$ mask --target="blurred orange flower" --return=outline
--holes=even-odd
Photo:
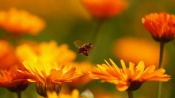
[[[174,29],[175,21],[175,16],[173,15],[171,15],[165,12],[161,12],[163,13],[152,13],[148,15],[146,15],[143,19],[142,17],[142,22],[147,30],[149,31],[154,39],[154,40],[162,42],[168,42],[174,39],[175,37],[175,27]]]
[[[156,69],[156,66],[152,65],[152,66],[145,67],[145,66],[143,62],[144,61],[140,61],[137,66],[135,64],[130,62],[128,68],[126,66],[124,61],[122,59],[121,62],[122,68],[119,68],[110,58],[110,63],[109,63],[106,61],[105,60],[106,64],[98,65],[97,66],[92,72],[92,78],[97,79],[102,79],[104,81],[118,85],[116,86],[119,91],[133,91],[139,89],[142,84],[143,83],[149,81],[161,81],[165,82],[169,80],[170,78],[170,76],[166,74],[163,73],[165,73],[165,69],[161,68],[160,69]]]
[[[74,66],[70,65],[61,65],[56,63],[46,62],[42,60],[32,60],[28,61],[24,61],[24,67],[28,70],[26,71],[22,71],[22,73],[27,75],[31,78],[27,80],[30,82],[34,82],[36,83],[36,87],[37,93],[41,95],[42,96],[46,96],[46,91],[56,91],[58,94],[60,91],[62,83],[67,82],[71,82],[72,80],[73,79],[82,75]]]
[[[9,10],[5,12],[6,11],[0,11],[0,27],[4,28],[6,30],[10,33],[14,35],[21,35],[27,33],[35,35],[39,33],[45,26],[45,22],[41,19],[38,17],[33,15],[26,11],[22,10],[18,10],[14,8],[13,8],[9,9]]]
[[[49,96],[46,98],[80,98],[79,95],[79,91],[76,89],[74,89],[71,94],[66,94],[60,93],[58,96],[56,92],[47,92],[47,96]]]
[[[25,75],[17,71],[20,70],[25,70],[22,65],[20,68],[18,68],[15,66],[14,66],[12,67],[8,70],[0,70],[0,87],[3,87],[8,89],[9,91],[14,92],[20,92],[26,89],[29,84],[29,82],[27,80],[28,77]]]
[[[69,83],[72,87],[77,88],[83,86],[92,80],[90,76],[89,71],[92,69],[93,65],[89,62],[76,62],[78,63],[74,63],[71,65],[76,65],[76,68],[80,70],[81,72],[82,74],[83,72],[83,75],[72,80],[73,81]]]
[[[115,41],[114,46],[114,55],[118,58],[122,58],[125,62],[129,62],[132,61],[133,63],[137,63],[141,60],[144,61],[145,65],[145,66],[154,65],[158,66],[159,64],[159,45],[157,43],[144,39],[133,38],[129,37],[124,37],[126,38],[122,38]],[[165,66],[167,62],[167,59],[168,55],[166,49],[164,50],[163,61],[163,65]]]
[[[5,40],[0,40],[0,48],[1,46],[0,51],[0,63],[1,61],[0,65],[0,69],[7,69],[11,67],[12,66],[16,65],[20,65],[21,63],[15,54],[14,50],[10,44]]]
[[[122,0],[82,0],[83,4],[85,5],[92,15],[96,17],[101,19],[105,19],[108,18],[113,17],[119,14],[125,9],[126,9],[127,5],[126,1]]]
[[[123,98],[121,94],[118,94],[121,92],[118,92],[110,90],[103,88],[99,87],[95,87],[97,88],[93,89],[94,93],[93,91],[94,97],[95,98]]]
[[[24,43],[18,46],[17,45],[16,52],[17,55],[22,61],[32,59],[30,58],[34,59],[38,59],[36,58],[42,59],[49,62],[56,61],[63,64],[72,62],[76,57],[76,53],[69,49],[68,46],[69,45],[63,44],[59,46],[57,44],[55,41],[51,41],[49,42],[43,42],[39,44],[33,43]]]

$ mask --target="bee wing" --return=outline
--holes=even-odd
[[[80,47],[85,43],[81,42],[83,41],[78,40],[74,41],[74,45],[79,48]]]

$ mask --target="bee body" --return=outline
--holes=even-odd
[[[78,47],[78,53],[80,54],[84,54],[85,56],[89,56],[88,53],[91,49],[92,51],[93,45],[90,43],[85,43],[85,44],[78,40],[74,42],[75,46]]]

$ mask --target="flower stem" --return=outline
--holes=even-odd
[[[97,40],[98,36],[100,32],[100,29],[104,21],[102,20],[97,20],[97,25],[92,36],[92,43],[95,44]]]
[[[162,64],[163,60],[163,56],[164,46],[164,42],[160,42],[160,48],[159,61],[159,68],[163,68],[163,62]]]
[[[163,68],[163,62],[162,64],[163,60],[163,56],[164,46],[164,42],[160,42],[160,49],[159,62],[159,68]],[[157,98],[161,98],[162,88],[162,82],[158,82],[157,87]]]
[[[133,95],[133,91],[127,91],[128,95],[128,98],[134,98]]]
[[[17,92],[17,98],[21,98],[21,92]]]

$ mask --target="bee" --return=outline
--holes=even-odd
[[[80,54],[84,54],[85,56],[89,56],[88,53],[91,49],[92,51],[93,46],[92,43],[84,43],[79,40],[75,40],[77,41],[74,41],[75,46],[78,48],[78,53]]]

